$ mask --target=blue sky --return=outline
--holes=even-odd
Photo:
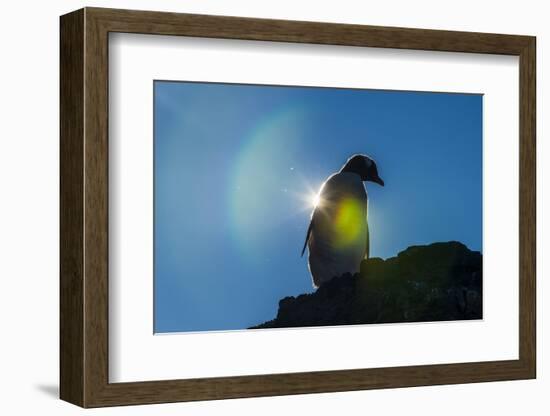
[[[171,332],[242,329],[275,318],[280,298],[313,291],[306,258],[300,255],[312,208],[311,199],[328,176],[339,170],[348,157],[355,153],[365,153],[375,159],[385,188],[368,182],[371,256],[389,258],[411,245],[457,240],[474,250],[482,249],[482,95],[222,84],[156,81],[154,85],[155,126],[154,130],[155,218],[154,240],[155,332]]]

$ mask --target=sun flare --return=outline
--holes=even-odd
[[[320,200],[320,195],[318,194],[313,194],[311,198],[311,203],[313,208],[315,208],[319,205],[321,201]]]
[[[312,213],[312,209],[313,210],[324,205],[322,196],[321,197],[324,184],[314,185],[308,181],[303,178],[300,178],[302,183],[300,190],[295,192],[293,191],[291,192],[298,201],[300,201],[300,210],[306,212]]]

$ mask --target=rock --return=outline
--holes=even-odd
[[[348,273],[326,282],[313,293],[280,299],[277,316],[272,320],[258,325],[251,328],[274,328],[408,322],[440,321],[478,319],[482,319],[482,253],[469,250],[466,246],[458,242],[446,242],[420,246],[411,246],[394,257],[384,260],[380,258],[373,258],[363,261],[359,273],[352,275]]]

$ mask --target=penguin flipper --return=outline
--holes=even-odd
[[[311,233],[313,225],[313,217],[311,220],[307,231],[305,240],[303,248],[301,253],[301,257],[303,257],[304,253],[308,243]]]

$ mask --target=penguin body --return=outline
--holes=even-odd
[[[356,174],[344,172],[332,175],[325,183],[320,194],[318,207],[314,210],[311,223],[312,229],[308,243],[309,252],[308,264],[313,280],[314,286],[319,286],[332,278],[348,272],[353,274],[359,271],[359,266],[367,251],[367,208],[368,198],[360,177]]]
[[[319,201],[312,214],[302,255],[307,244],[309,250],[308,265],[315,288],[334,278],[346,273],[358,273],[361,261],[369,256],[369,234],[367,216],[368,212],[368,198],[363,181],[370,180],[383,185],[383,181],[379,178],[374,161],[366,156],[362,155],[356,155],[349,159],[342,169],[328,178],[322,186],[319,195]]]

